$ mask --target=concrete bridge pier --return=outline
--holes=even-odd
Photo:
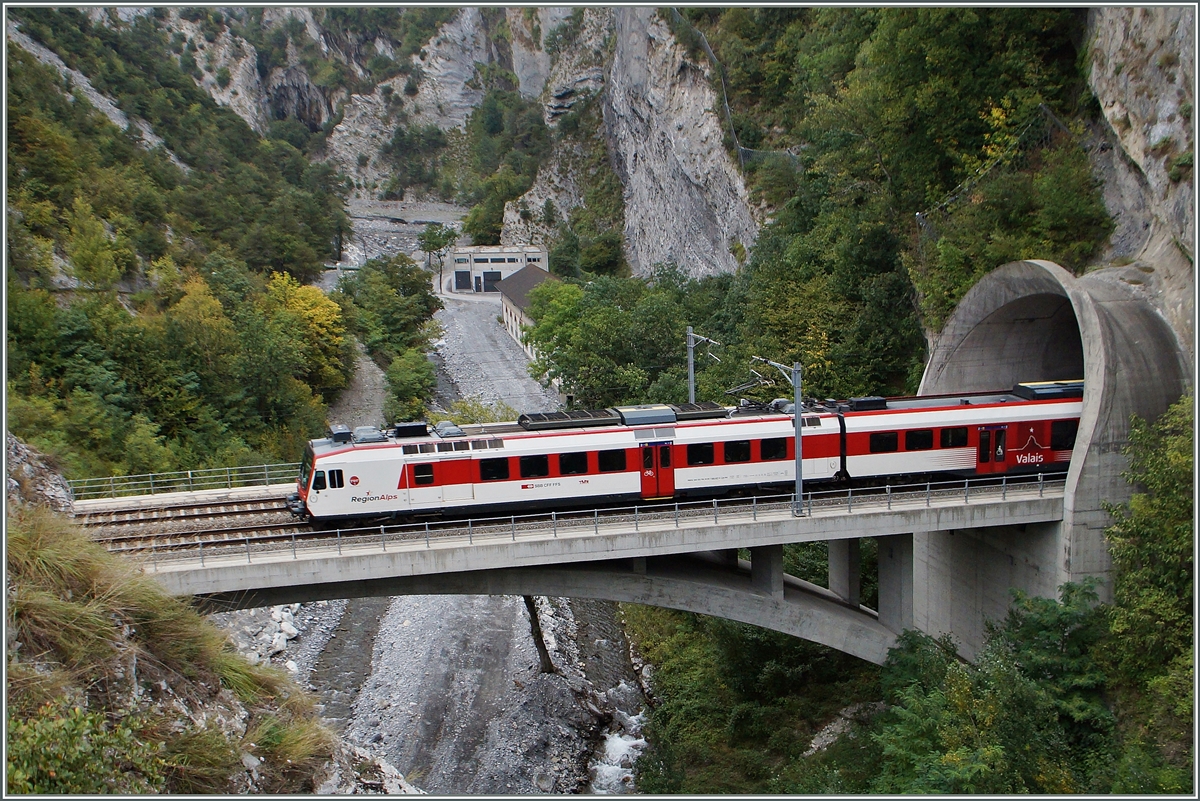
[[[784,593],[783,544],[754,547],[750,549],[751,555],[751,584],[756,591],[761,592],[774,598],[783,599]]]
[[[897,633],[914,627],[914,571],[913,566],[914,534],[901,534],[878,538],[878,621],[890,630]]]
[[[829,589],[850,605],[856,607],[861,604],[861,574],[860,567],[861,555],[859,538],[828,540],[828,559]]]

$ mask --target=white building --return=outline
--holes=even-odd
[[[529,291],[547,280],[558,280],[555,276],[538,269],[536,264],[530,264],[497,284],[496,289],[500,294],[502,303],[502,316],[504,327],[511,337],[519,343],[531,359],[536,358],[533,347],[522,340],[522,327],[532,327],[534,320],[528,315],[529,301]]]
[[[445,266],[452,275],[451,286],[455,293],[479,292],[497,292],[496,284],[528,266],[533,266],[548,273],[548,254],[546,250],[531,245],[485,246],[462,246],[454,248],[446,257]]]

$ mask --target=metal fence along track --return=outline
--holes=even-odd
[[[69,482],[74,500],[82,500],[156,494],[174,492],[257,486],[266,486],[294,481],[299,473],[299,463],[283,463],[281,464],[233,467],[74,480]]]

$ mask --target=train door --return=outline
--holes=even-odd
[[[653,443],[641,445],[642,483],[642,497],[647,499],[673,497],[675,489],[670,443]]]
[[[406,465],[408,492],[411,508],[416,509],[429,509],[439,507],[443,501],[443,488],[435,479],[435,463],[429,462]]]
[[[474,499],[473,491],[474,487],[471,468],[474,463],[467,457],[461,457],[451,460],[447,460],[438,464],[439,475],[438,480],[442,487],[442,498],[447,503],[469,501]]]
[[[1006,471],[1007,449],[1007,426],[983,426],[978,429],[979,437],[977,463],[977,474],[1001,473]]]
[[[408,465],[402,463],[397,488],[399,496],[400,505],[404,508],[411,508],[411,499],[409,490],[411,486],[411,470]]]

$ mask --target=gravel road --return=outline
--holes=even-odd
[[[444,335],[435,345],[441,366],[461,397],[478,399],[488,404],[506,403],[519,413],[556,410],[560,405],[557,393],[543,387],[531,378],[527,370],[528,358],[524,351],[508,334],[499,321],[501,306],[498,296],[461,296],[446,293],[441,297],[446,307],[436,313],[435,318],[443,328]]]

